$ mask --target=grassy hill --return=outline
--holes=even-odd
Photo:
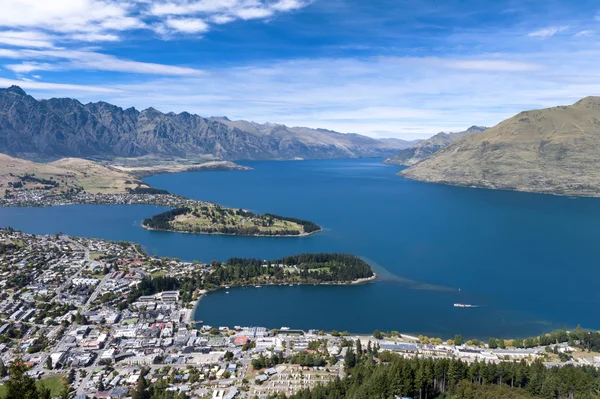
[[[260,215],[240,209],[225,208],[215,204],[207,204],[197,207],[174,209],[144,220],[143,225],[147,228],[157,230],[174,231],[204,234],[256,235],[267,236],[295,236],[311,234],[320,230],[319,226],[311,222],[293,218],[289,218],[270,214]]]
[[[466,186],[580,196],[600,196],[600,97],[587,97],[572,105],[522,112],[481,133],[470,135],[456,141],[427,159],[401,172],[402,176],[421,181]]]
[[[37,163],[0,154],[0,188],[3,196],[8,192],[36,189],[42,189],[47,190],[49,194],[59,194],[71,191],[85,191],[92,194],[105,193],[126,193],[128,188],[132,189],[139,186],[148,187],[138,179],[123,171],[91,161],[77,158],[67,158],[49,163]]]

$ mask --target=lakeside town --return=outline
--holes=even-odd
[[[80,204],[148,204],[169,207],[178,207],[205,206],[211,203],[187,198],[177,195],[171,194],[163,190],[148,188],[143,188],[125,193],[91,193],[83,192],[59,194],[49,194],[48,190],[38,189],[33,189],[12,191],[3,197],[0,197],[0,206],[33,207],[39,207],[56,206]]]
[[[600,355],[582,347],[582,331],[561,331],[539,337],[522,340],[490,339],[487,344],[476,340],[465,340],[460,336],[449,339],[405,335],[398,332],[375,332],[371,335],[354,335],[346,332],[248,326],[212,326],[194,321],[194,306],[210,286],[212,290],[219,265],[157,257],[145,254],[137,244],[57,235],[32,235],[9,229],[0,230],[0,378],[6,380],[8,366],[17,360],[27,366],[27,374],[43,383],[69,389],[71,397],[122,398],[131,396],[141,380],[179,397],[222,398],[265,398],[280,394],[290,395],[344,377],[357,353],[368,353],[375,363],[385,363],[391,354],[408,358],[457,359],[469,363],[482,362],[499,364],[540,362],[547,366],[600,366]]]

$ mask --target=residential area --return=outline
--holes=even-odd
[[[392,333],[375,333],[371,336],[315,330],[272,329],[254,326],[212,326],[194,321],[194,305],[205,292],[201,280],[212,272],[213,265],[195,261],[189,262],[147,255],[136,244],[54,235],[33,235],[7,229],[0,232],[0,378],[7,378],[6,367],[15,361],[22,361],[28,368],[28,374],[41,381],[53,378],[70,384],[72,397],[120,398],[130,397],[142,378],[151,386],[182,397],[217,398],[265,398],[278,393],[290,394],[343,377],[356,352],[369,354],[376,363],[386,362],[387,353],[395,353],[405,357],[455,358],[468,362],[532,362],[540,358],[548,365],[600,365],[600,357],[578,351],[567,342],[551,345],[517,348],[505,344],[492,348],[477,341],[463,343]]]

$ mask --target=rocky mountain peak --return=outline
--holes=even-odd
[[[6,90],[8,92],[16,94],[22,96],[26,96],[27,94],[23,89],[18,86],[14,85],[13,85],[4,90]]]

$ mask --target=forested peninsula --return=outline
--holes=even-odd
[[[241,209],[233,209],[214,204],[205,203],[199,206],[179,207],[143,220],[143,226],[148,229],[157,230],[183,232],[201,234],[219,234],[253,236],[305,236],[320,231],[321,227],[312,222],[299,219],[269,214],[260,215]]]
[[[151,295],[163,291],[179,290],[184,301],[192,301],[193,293],[199,290],[214,290],[227,286],[245,286],[287,284],[355,284],[375,279],[376,275],[368,264],[358,257],[348,254],[326,253],[302,254],[269,261],[247,258],[231,258],[224,262],[212,261],[209,268],[201,269],[189,276],[178,278],[166,276],[144,277],[128,298],[131,303],[143,295]]]

